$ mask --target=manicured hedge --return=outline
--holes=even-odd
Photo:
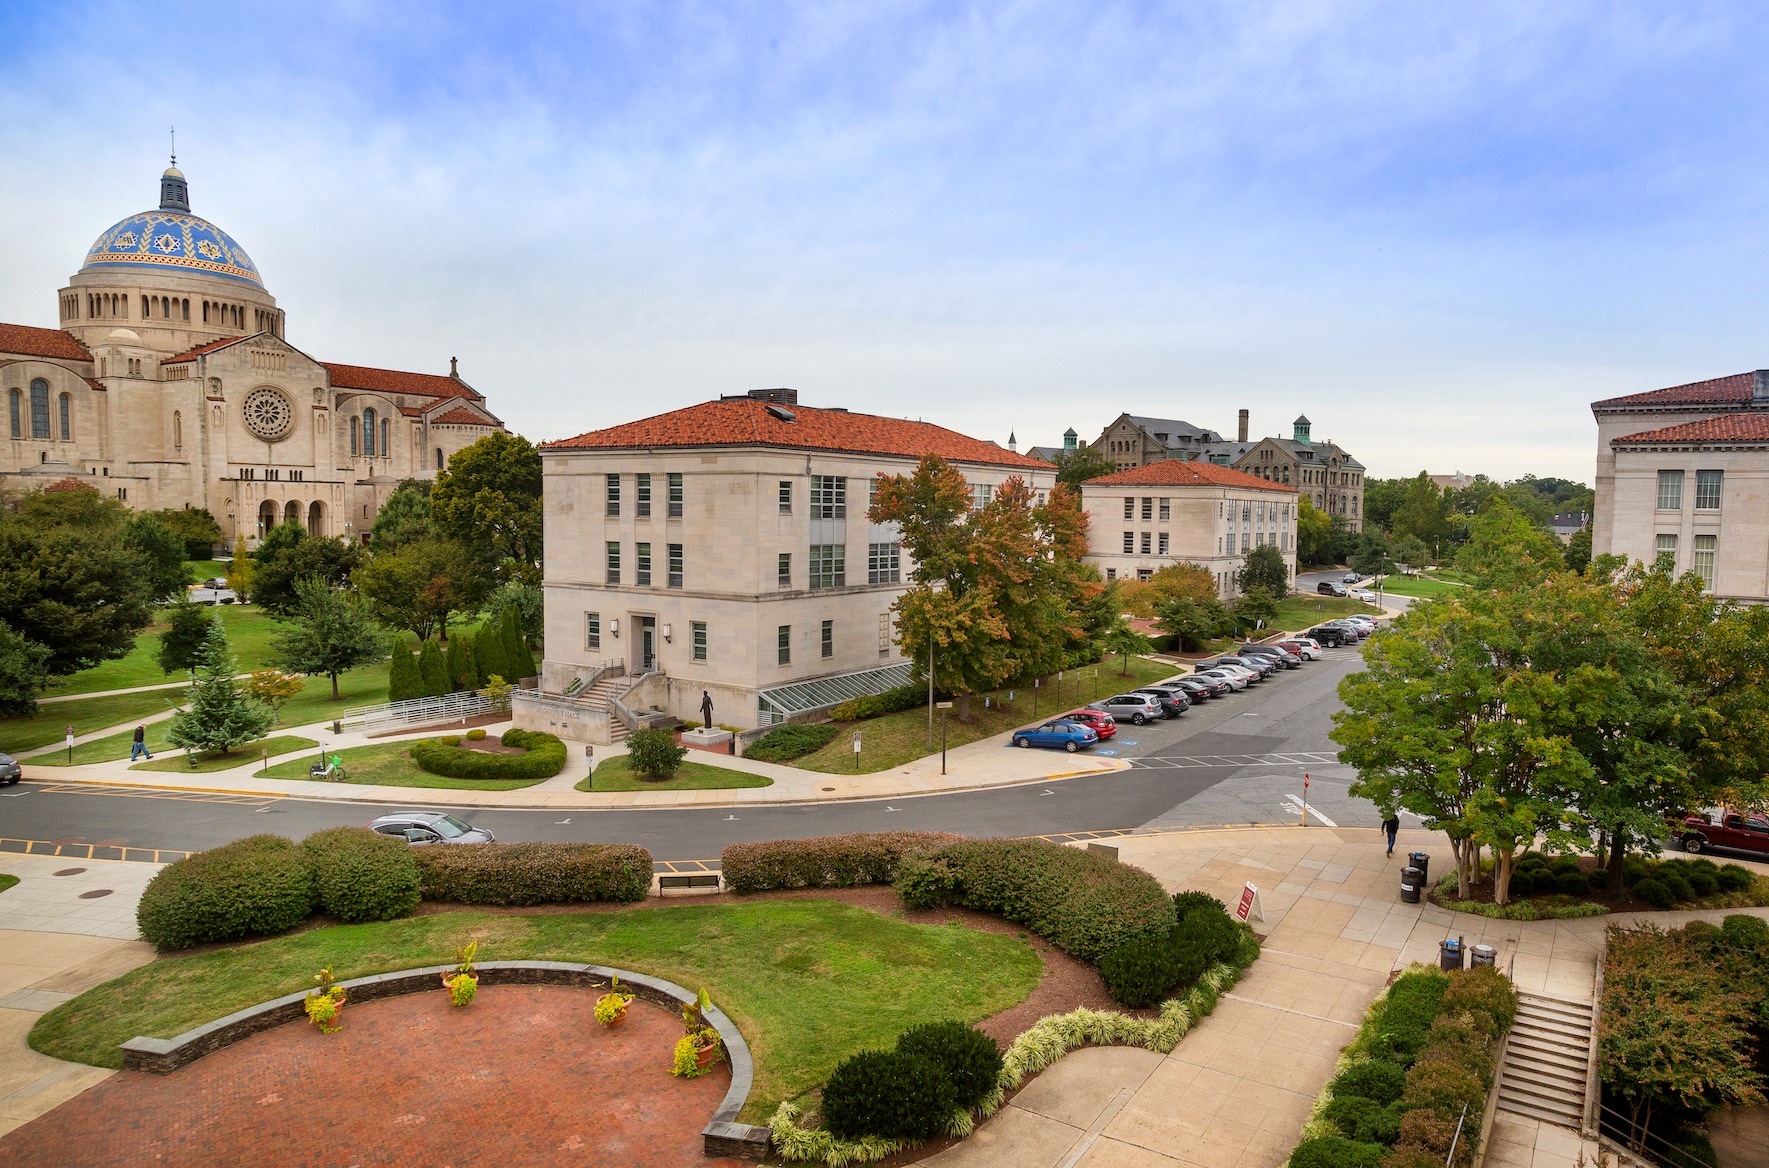
[[[410,913],[420,901],[419,865],[412,853],[417,850],[403,840],[377,833],[367,828],[346,826],[314,833],[300,845],[310,867],[320,908],[344,923],[393,919]]]
[[[1140,937],[1161,937],[1176,924],[1174,904],[1157,879],[1142,869],[1075,848],[1035,839],[987,839],[954,843],[905,866],[904,879],[898,881],[899,892],[912,908],[955,903],[1023,924],[1069,954],[1093,963],[1118,946]]]
[[[294,842],[276,835],[257,835],[189,856],[166,867],[147,886],[138,904],[137,921],[143,937],[161,949],[180,949],[195,945],[284,932],[300,924],[314,911],[316,900],[313,877],[307,858]]]
[[[926,706],[929,693],[924,685],[909,684],[892,689],[876,695],[866,695],[839,703],[830,709],[830,716],[835,722],[847,722],[876,717],[889,713]]]
[[[423,899],[468,904],[524,906],[563,903],[614,902],[631,903],[648,896],[652,879],[652,854],[635,845],[563,843],[461,844],[412,848],[420,870]]]
[[[939,1135],[955,1107],[952,1084],[942,1069],[929,1059],[896,1051],[869,1050],[856,1053],[838,1065],[823,1089],[821,1104],[825,1127],[840,1139],[856,1139],[870,1136],[894,1139],[927,1139]]]
[[[791,724],[780,726],[757,739],[744,753],[745,757],[766,761],[785,762],[813,752],[831,742],[840,731],[833,723]]]
[[[448,777],[480,780],[503,779],[544,779],[558,774],[565,766],[567,751],[559,737],[543,732],[512,729],[502,734],[503,745],[524,748],[526,753],[519,755],[509,755],[458,748],[459,738],[426,739],[413,742],[409,750],[413,761],[425,772]]]
[[[1173,897],[1179,920],[1169,932],[1137,937],[1110,950],[1099,959],[1099,971],[1108,991],[1121,1004],[1131,1008],[1149,1008],[1190,987],[1205,969],[1232,956],[1240,941],[1240,931],[1222,903],[1204,893],[1186,892]]]
[[[933,851],[962,841],[963,837],[943,832],[886,832],[849,834],[793,840],[782,840],[728,846],[722,853],[722,873],[727,890],[742,893],[809,887],[839,887],[894,882],[904,853]]]

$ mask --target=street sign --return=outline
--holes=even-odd
[[[852,746],[854,754],[860,754],[862,747],[862,736],[860,731],[854,731]]]

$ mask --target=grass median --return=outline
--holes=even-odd
[[[736,1020],[756,1058],[755,1084],[743,1119],[760,1123],[783,1099],[797,1098],[821,1083],[842,1059],[860,1049],[891,1047],[900,1031],[936,1016],[975,1022],[1025,1000],[1042,976],[1043,964],[1026,939],[958,927],[917,925],[831,900],[808,898],[719,905],[681,905],[591,913],[497,914],[469,911],[447,912],[372,924],[330,927],[196,955],[162,958],[88,991],[46,1013],[30,1032],[30,1046],[50,1056],[105,1067],[121,1066],[119,1044],[137,1035],[168,1038],[242,1008],[310,986],[315,972],[330,965],[339,979],[455,961],[455,949],[477,939],[479,960],[550,960],[604,964],[662,977],[694,991],[705,986],[713,1001]],[[344,1010],[342,1041],[349,1042],[352,1025],[368,1025],[357,1007]]]
[[[348,776],[347,783],[354,785],[379,785],[422,788],[492,791],[511,791],[536,785],[545,779],[465,779],[436,775],[422,770],[409,756],[410,740],[324,751],[326,759],[338,755],[344,762]],[[277,764],[261,777],[278,779],[310,780],[309,767],[320,759],[317,749],[312,755]],[[319,784],[330,780],[312,780]]]
[[[189,755],[174,753],[131,765],[130,770],[170,772],[206,773],[251,766],[255,773],[265,757],[316,747],[315,740],[298,736],[279,736],[243,744],[224,754],[219,752],[201,752]],[[167,747],[171,752],[178,749]]]
[[[51,696],[93,693],[110,690],[172,683],[186,680],[184,673],[166,674],[160,670],[157,660],[164,624],[164,609],[160,609],[150,626],[139,634],[131,653],[71,675],[48,690]],[[266,667],[276,626],[274,619],[254,605],[207,606],[207,611],[221,621],[242,673]]]
[[[597,765],[591,778],[580,780],[576,785],[576,790],[596,793],[749,788],[772,786],[772,780],[764,776],[689,760],[684,761],[673,776],[660,781],[642,778],[633,767],[629,756],[622,755],[610,758]]]
[[[1426,599],[1466,593],[1470,586],[1426,576],[1404,576],[1393,575],[1383,578],[1382,587],[1384,594]]]
[[[172,710],[183,691],[166,690],[88,698],[40,705],[34,715],[0,720],[0,752],[13,754],[61,742],[67,726],[72,724],[76,735],[85,735],[122,723],[134,723]],[[128,749],[126,743],[122,752],[114,757],[127,757]],[[63,752],[56,757],[65,760],[67,753]],[[85,761],[102,761],[98,757]]]

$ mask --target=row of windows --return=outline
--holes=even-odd
[[[377,457],[377,412],[372,408],[365,408],[360,418],[354,416],[349,419],[348,426],[350,433],[350,452],[352,456]],[[380,419],[378,428],[380,457],[388,457],[391,453],[390,420]]]
[[[1681,510],[1683,503],[1685,474],[1684,470],[1660,470],[1657,475],[1657,508],[1661,510]],[[1723,472],[1719,470],[1696,470],[1695,509],[1700,510],[1716,510],[1720,508],[1723,482]]]
[[[695,662],[706,662],[708,658],[708,625],[704,622],[690,622],[691,659]],[[587,651],[600,651],[602,646],[602,622],[599,612],[585,612],[585,647]],[[792,625],[779,625],[777,629],[777,660],[780,665],[790,665],[792,656]],[[833,658],[835,653],[834,620],[824,620],[820,623],[819,636],[820,656],[825,659]],[[881,618],[881,637],[887,638],[881,645],[881,654],[888,654],[889,618],[887,614]]]
[[[777,660],[779,665],[785,666],[791,664],[792,625],[779,625],[777,629]],[[820,656],[826,659],[834,657],[834,620],[823,620],[820,625],[819,636]]]
[[[652,516],[654,476],[650,473],[635,474],[634,515],[642,518]],[[667,494],[667,515],[675,519],[684,515],[685,498],[684,480],[682,473],[669,473],[664,476]],[[605,513],[610,516],[620,516],[622,501],[622,475],[609,473],[605,478]]]
[[[49,384],[44,379],[35,379],[29,385],[29,437],[34,440],[52,440]],[[9,433],[12,439],[25,438],[26,409],[26,395],[17,388],[8,390]],[[56,402],[60,441],[72,441],[72,395],[61,393]]]
[[[1693,539],[1692,553],[1689,568],[1701,578],[1704,588],[1712,591],[1715,581],[1715,563],[1717,552],[1717,537],[1713,535],[1695,535]],[[1669,557],[1672,567],[1676,567],[1679,538],[1677,534],[1658,534],[1656,538],[1655,552],[1659,558]]]
[[[690,622],[690,639],[692,659],[697,662],[706,662],[708,645],[707,626],[706,622]],[[585,650],[597,651],[601,649],[602,624],[600,614],[596,612],[585,612]]]
[[[653,545],[649,542],[639,542],[634,544],[634,584],[640,586],[651,586],[653,582]],[[685,565],[684,544],[666,544],[666,586],[672,588],[684,588]],[[622,545],[617,541],[607,541],[605,557],[606,582],[611,585],[620,585],[622,573]]]
[[[1141,532],[1140,547],[1140,554],[1145,555],[1153,554],[1166,555],[1170,554],[1170,534],[1165,532],[1158,533],[1158,542],[1152,545],[1151,532]],[[1136,537],[1134,532],[1126,531],[1123,534],[1122,550],[1124,554],[1136,554]],[[1152,546],[1158,547],[1158,551],[1151,551]]]

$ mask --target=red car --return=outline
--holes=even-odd
[[[1769,857],[1769,818],[1761,814],[1728,810],[1720,815],[1702,814],[1686,817],[1681,828],[1681,846],[1686,852],[1698,853],[1715,847],[1762,853]]]
[[[1116,734],[1116,724],[1110,715],[1096,710],[1081,710],[1062,715],[1060,720],[1069,721],[1084,725],[1094,730],[1101,740],[1107,739]]]

